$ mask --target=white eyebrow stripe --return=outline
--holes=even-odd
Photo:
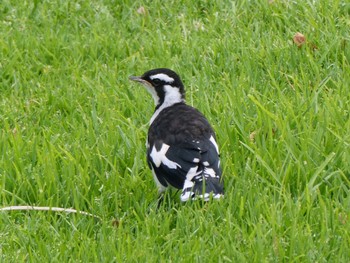
[[[159,79],[168,83],[170,83],[174,82],[174,79],[163,73],[161,73],[154,75],[150,76],[150,79]]]

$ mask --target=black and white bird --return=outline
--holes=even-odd
[[[223,183],[221,180],[221,172],[218,146],[216,142],[216,136],[211,126],[205,117],[199,111],[185,103],[185,92],[183,84],[179,76],[172,70],[165,68],[158,68],[146,72],[141,76],[132,76],[128,79],[141,83],[153,97],[156,106],[152,117],[151,117],[147,143],[147,161],[152,172],[160,194],[169,186],[182,190],[181,201],[187,201],[193,199],[198,199],[209,200],[211,195],[215,199],[223,197]]]

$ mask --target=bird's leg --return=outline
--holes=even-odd
[[[158,197],[157,204],[157,211],[159,209],[164,200],[164,192],[160,192]]]

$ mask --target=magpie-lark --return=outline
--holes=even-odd
[[[149,92],[152,96],[156,105],[154,113],[150,121],[147,144],[147,161],[152,172],[160,194],[166,189],[169,185],[178,189],[182,189],[181,201],[187,201],[191,199],[200,199],[209,200],[211,194],[215,200],[216,199],[223,197],[223,184],[221,180],[221,172],[218,146],[216,142],[216,137],[214,131],[205,117],[199,111],[185,103],[185,92],[183,84],[180,78],[174,71],[164,68],[158,68],[146,72],[141,76],[132,76],[128,79],[141,83]]]

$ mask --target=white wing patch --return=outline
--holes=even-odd
[[[194,188],[194,183],[192,180],[194,177],[202,173],[202,171],[197,171],[198,167],[199,166],[195,166],[195,167],[190,168],[186,175],[186,179],[184,182],[184,184],[181,196],[180,197],[181,201],[183,201],[184,202],[189,200],[194,194],[194,192],[192,191],[193,186]],[[189,189],[190,189],[192,190],[188,190]]]
[[[194,185],[194,183],[193,182],[186,179],[184,183],[182,194],[181,193],[180,199],[182,202],[186,202],[187,201],[193,196],[194,192],[190,190],[191,191],[187,191],[187,189],[192,189]]]
[[[204,166],[209,166],[209,162],[205,161],[203,163]]]
[[[168,83],[173,83],[174,81],[174,79],[163,73],[158,73],[160,74],[157,74],[150,76],[150,79],[158,79],[164,81]]]
[[[193,177],[202,173],[202,171],[197,172],[198,166],[197,166],[190,168],[187,173],[186,176],[186,180],[188,181],[192,181]]]
[[[213,136],[211,136],[209,140],[210,140],[213,145],[214,145],[217,152],[218,153],[219,153],[219,149],[217,144]]]
[[[194,184],[192,181],[186,180],[185,180],[183,189],[190,188],[191,188],[195,185]]]
[[[215,173],[214,169],[205,167],[204,170],[204,172],[202,172],[206,175],[209,175],[211,177],[216,177],[216,173]]]
[[[161,164],[163,164],[169,168],[172,169],[176,169],[177,167],[181,167],[180,165],[175,162],[172,161],[167,158],[166,155],[167,152],[170,147],[170,146],[166,144],[162,144],[162,146],[160,150],[158,152],[155,146],[153,146],[150,156],[151,157],[153,162],[156,166],[156,167],[160,167]]]

